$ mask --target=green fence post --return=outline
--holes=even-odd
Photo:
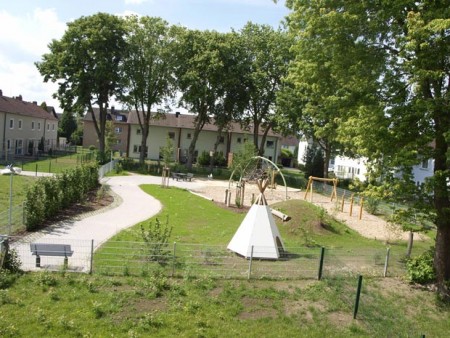
[[[319,265],[318,276],[318,280],[321,280],[322,276],[323,269],[323,265],[325,252],[325,248],[323,247],[322,246],[321,251]]]
[[[387,252],[386,254],[384,270],[383,275],[385,278],[387,275],[388,267],[390,255],[390,248],[387,248]]]
[[[94,246],[94,241],[92,238],[91,242],[91,246],[90,259],[90,269],[89,274],[92,274],[93,272],[93,262]]]
[[[49,167],[48,172],[51,173],[51,159],[49,162]]]
[[[176,242],[174,242],[173,245],[173,252],[172,269],[172,278],[175,274],[175,270],[176,260]]]
[[[356,297],[355,301],[354,312],[353,319],[356,319],[357,314],[359,306],[360,296],[362,285],[362,275],[359,275],[358,279],[358,283]]]
[[[253,255],[254,246],[252,245],[251,249],[251,253],[249,262],[248,275],[248,280],[250,280],[251,276],[252,263]]]
[[[37,176],[38,169],[38,165],[36,162],[35,171],[35,175]]]

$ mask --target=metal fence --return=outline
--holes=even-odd
[[[369,249],[329,249],[317,247],[288,247],[278,260],[257,259],[252,257],[246,258],[240,256],[222,246],[180,243],[165,245],[158,243],[151,244],[142,242],[109,241],[103,244],[90,240],[73,240],[54,238],[30,238],[23,239],[11,237],[11,248],[16,250],[22,263],[22,269],[29,271],[46,269],[51,270],[63,269],[64,257],[41,256],[41,267],[36,267],[36,258],[30,250],[30,243],[61,244],[69,244],[74,253],[68,260],[68,271],[114,275],[143,275],[155,269],[161,269],[169,276],[185,277],[206,275],[216,278],[245,279],[316,279],[340,276],[351,276],[361,274],[367,276],[404,276],[404,257],[385,248],[377,250]],[[263,252],[264,248],[258,246],[258,252]]]
[[[7,209],[6,211],[0,212],[0,234],[11,234],[19,232],[25,230],[26,217],[25,208],[25,202],[19,205],[12,206],[11,210]],[[100,167],[98,171],[99,173],[99,179],[103,178],[106,174],[114,170],[115,166],[118,162],[118,160],[114,160]]]

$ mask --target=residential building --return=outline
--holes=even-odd
[[[188,149],[194,135],[195,126],[194,125],[195,115],[187,114],[181,114],[177,112],[164,114],[161,118],[151,120],[150,130],[147,142],[148,149],[146,158],[156,160],[161,159],[160,148],[165,146],[167,137],[171,139],[176,150],[175,159],[182,163],[186,162],[188,153]],[[253,141],[253,135],[248,131],[244,129],[237,123],[232,123],[227,130],[222,133],[220,142],[216,152],[222,152],[228,160],[228,154],[237,152],[244,143]],[[214,149],[214,145],[217,139],[217,126],[212,123],[206,123],[198,137],[196,144],[194,163],[198,155],[205,151],[211,153]],[[136,111],[130,112],[128,122],[130,126],[129,149],[128,156],[132,158],[139,158],[141,143],[141,129],[138,122],[138,117]],[[266,140],[264,157],[276,162],[280,153],[280,136],[272,132],[268,132]]]
[[[128,116],[129,112],[126,110],[116,110],[114,106],[110,108],[107,113],[107,121],[112,121],[113,123],[115,138],[115,143],[112,147],[112,150],[120,152],[122,154],[127,154],[128,150],[129,127],[128,120]],[[98,138],[92,118],[92,114],[88,112],[85,115],[83,119],[83,141],[82,145],[87,148],[91,146],[99,147]],[[94,112],[97,118],[99,115],[99,109],[94,107]]]
[[[157,160],[161,158],[161,148],[165,146],[167,137],[171,139],[176,150],[174,159],[182,163],[187,162],[188,149],[194,135],[195,127],[194,123],[195,115],[187,114],[181,114],[177,112],[164,114],[160,116],[154,114],[151,120],[147,144],[146,159]],[[118,142],[114,148],[127,157],[138,159],[140,155],[142,132],[139,122],[137,111],[112,110],[108,112],[107,119],[113,121]],[[244,129],[237,123],[233,123],[222,133],[221,138],[217,151],[223,153],[227,160],[229,154],[237,151],[244,143],[253,141],[253,136],[250,131]],[[200,133],[196,143],[194,162],[203,151],[212,152],[217,138],[217,126],[207,122]],[[264,156],[270,160],[277,161],[280,153],[280,136],[270,131],[266,138],[265,151]],[[87,113],[83,119],[84,131],[83,146],[88,147],[92,145],[98,147],[98,141],[91,115]],[[95,113],[99,113],[98,108]]]
[[[50,107],[48,111],[39,106],[36,102],[28,102],[23,100],[22,96],[14,97],[3,96],[2,90],[0,90],[0,160],[7,162],[12,161],[17,158],[36,155],[39,152],[47,152],[57,147],[57,141],[58,121],[54,109]]]

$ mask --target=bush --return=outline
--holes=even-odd
[[[380,203],[380,200],[376,198],[372,197],[368,197],[365,201],[365,208],[367,212],[373,215],[375,215],[378,211]]]
[[[88,192],[99,187],[98,174],[98,167],[95,163],[64,171],[60,176],[48,178],[42,178],[30,186],[26,194],[26,205],[25,209],[26,225],[27,230],[33,230],[40,226],[47,219],[54,217],[62,209],[74,203],[82,202],[86,197]]]
[[[167,258],[170,253],[167,249],[168,245],[168,241],[171,235],[172,229],[167,220],[163,225],[157,217],[155,223],[149,221],[140,225],[142,238],[146,244],[147,248],[148,259],[152,261],[157,261],[161,263],[165,262]]]
[[[434,268],[433,264],[434,256],[434,248],[430,248],[429,250],[418,256],[410,259],[406,263],[408,279],[412,282],[416,283],[423,284],[429,283],[434,281],[436,277]]]

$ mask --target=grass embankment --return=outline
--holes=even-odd
[[[50,337],[94,336],[167,337],[179,336],[186,337],[277,337],[281,336],[314,337],[344,337],[415,336],[446,337],[450,329],[450,310],[436,302],[434,293],[421,288],[414,288],[399,279],[387,278],[364,279],[360,305],[357,319],[353,320],[353,308],[357,277],[333,279],[268,281],[262,280],[219,280],[208,277],[175,279],[167,278],[162,271],[157,270],[139,277],[90,275],[63,273],[29,273],[19,278],[10,286],[0,292],[0,336],[11,337],[45,336]],[[171,240],[225,245],[229,241],[245,215],[222,209],[211,202],[176,188],[164,189],[157,186],[143,186],[144,190],[160,200],[165,205],[159,217],[163,222],[168,214],[174,227]],[[330,219],[316,207],[302,201],[289,201],[278,204],[278,208],[289,214],[295,220],[278,225],[286,245],[291,246],[306,244],[348,248],[377,247],[383,243],[363,238],[343,225]],[[139,224],[111,239],[133,241],[140,240]],[[305,232],[310,237],[306,241]]]
[[[353,319],[353,308],[356,278],[339,279],[286,281],[230,281],[207,278],[191,279],[168,279],[159,273],[143,277],[108,276],[41,272],[25,274],[10,287],[0,291],[0,337],[28,337],[32,336],[53,337],[171,337],[175,336],[188,337],[299,337],[418,337],[424,334],[428,337],[446,337],[450,329],[450,309],[437,305],[432,292],[413,288],[396,279],[368,279],[364,281],[357,320]]]

